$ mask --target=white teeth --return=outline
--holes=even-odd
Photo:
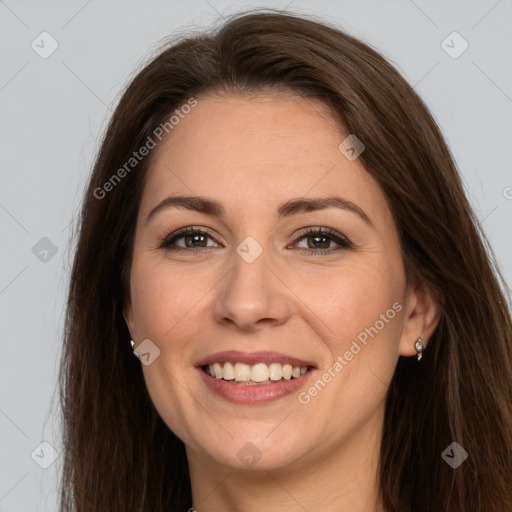
[[[292,376],[292,366],[289,364],[284,364],[282,367],[283,378],[287,380],[290,380]]]
[[[269,369],[267,365],[263,363],[260,363],[253,366],[252,365],[251,372],[251,380],[255,382],[260,382],[267,381],[269,378]]]
[[[222,378],[225,380],[234,380],[235,378],[234,372],[234,368],[232,364],[228,362],[226,362],[223,367],[222,376],[216,378]]]
[[[236,363],[234,367],[234,371],[235,381],[240,382],[246,382],[250,380],[251,380],[251,367],[248,365],[241,363]]]
[[[279,363],[271,363],[268,368],[269,368],[269,372],[270,380],[274,381],[281,380],[282,376],[282,365]]]
[[[213,367],[214,373],[211,372],[211,364],[210,367],[210,373],[213,377],[213,375],[217,378],[222,378],[223,376],[223,370],[222,366],[218,363],[217,362],[213,364]]]
[[[231,362],[219,363],[217,362],[208,366],[208,371],[209,375],[218,379],[221,379],[249,384],[254,383],[267,383],[279,381],[283,379],[288,380],[299,378],[308,372],[308,366],[292,366],[291,364],[271,363],[268,365],[264,363],[259,363],[251,366],[243,363],[229,363]]]

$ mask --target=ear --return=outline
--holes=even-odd
[[[132,305],[131,301],[131,297],[127,293],[124,300],[123,309],[123,316],[131,336],[132,340],[138,339],[136,331]]]
[[[405,305],[404,321],[399,348],[399,355],[408,357],[416,355],[415,342],[419,337],[423,338],[425,347],[427,347],[429,340],[436,328],[439,322],[441,313],[441,309],[438,297],[423,283],[416,281],[409,286],[406,294]]]

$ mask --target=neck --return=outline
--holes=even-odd
[[[342,444],[313,454],[314,450],[287,466],[265,470],[249,469],[240,470],[224,466],[187,447],[194,509],[198,512],[209,510],[242,510],[246,512],[266,511],[271,512],[318,510],[325,512],[386,512],[379,500],[379,461],[382,427],[382,414],[378,422],[373,421],[361,428]]]

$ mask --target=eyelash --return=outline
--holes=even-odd
[[[316,255],[324,255],[352,248],[351,242],[344,236],[332,229],[323,227],[310,227],[298,233],[295,244],[309,237],[318,236],[330,238],[334,242],[340,246],[333,249],[298,249],[297,252],[302,255]],[[188,235],[203,235],[209,237],[215,241],[213,236],[207,229],[192,226],[188,226],[177,231],[163,238],[160,243],[159,248],[176,251],[188,251],[192,250],[199,253],[208,251],[209,247],[200,248],[171,247],[178,240]]]

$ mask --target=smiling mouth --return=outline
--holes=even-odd
[[[266,363],[258,363],[254,365],[249,365],[237,362],[235,363],[227,362],[217,363],[202,366],[202,370],[209,376],[218,380],[222,380],[237,385],[265,385],[298,379],[304,375],[313,368],[307,366],[292,366],[291,364],[271,363],[267,365]]]

